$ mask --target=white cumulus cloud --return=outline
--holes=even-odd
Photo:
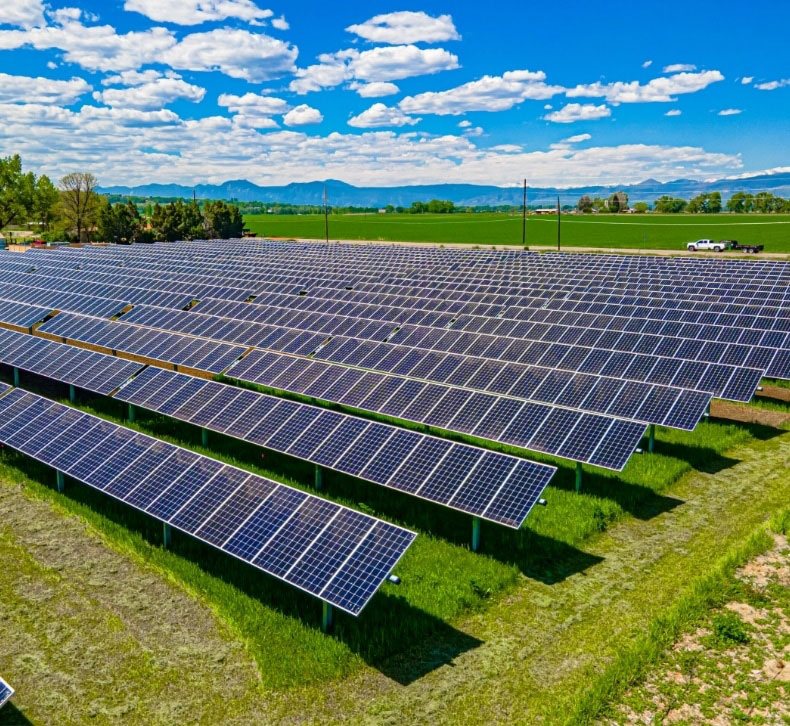
[[[726,116],[737,115],[743,112],[741,109],[731,108],[719,110],[717,115],[722,116]]]
[[[252,23],[261,23],[273,15],[272,10],[259,8],[252,0],[173,0],[167,3],[160,0],[125,0],[124,10],[140,13],[157,22],[167,22],[183,25],[195,25],[210,21],[221,21],[231,18],[243,20]]]
[[[441,71],[454,69],[459,67],[457,56],[443,49],[422,49],[412,45],[396,45],[398,46],[378,47],[360,52],[355,49],[348,49],[318,56],[319,63],[295,71],[297,78],[289,84],[289,90],[302,94],[328,87],[334,87],[345,81],[354,79],[371,83],[392,81],[415,76],[434,74]]]
[[[696,92],[704,89],[711,84],[723,80],[724,76],[717,70],[696,73],[682,72],[671,76],[655,78],[643,85],[636,81],[624,82],[581,84],[566,91],[567,97],[602,97],[611,103],[660,102],[674,101],[676,95]]]
[[[346,30],[372,42],[394,44],[425,42],[430,43],[461,39],[449,14],[431,17],[424,12],[400,11],[377,15],[362,23],[348,26]]]
[[[562,143],[570,143],[568,144],[578,143],[589,140],[593,137],[588,133],[583,133],[581,134],[573,135],[562,140]]]
[[[408,113],[428,113],[442,115],[459,115],[469,111],[501,111],[509,109],[527,99],[540,100],[549,98],[565,90],[562,86],[547,85],[545,82],[546,74],[542,71],[516,70],[503,73],[502,76],[486,76],[445,91],[435,92],[427,92],[403,98],[399,105],[401,109]]]
[[[32,77],[12,75],[0,72],[0,103],[31,103],[67,105],[72,103],[85,94],[92,90],[92,86],[83,79],[75,77],[69,80],[57,80],[41,77]]]
[[[394,126],[399,127],[406,125],[414,125],[422,119],[409,116],[403,113],[400,109],[386,106],[384,103],[376,103],[360,114],[349,119],[348,124],[353,127],[362,128],[373,128]]]
[[[676,63],[678,64],[673,64],[665,66],[664,65],[663,72],[666,73],[687,72],[696,70],[696,65],[690,64]]]
[[[298,49],[289,43],[261,33],[254,33],[240,29],[221,28],[206,32],[187,35],[176,45],[164,52],[158,60],[180,70],[205,71],[219,71],[231,77],[258,83],[280,77],[293,71]]]
[[[680,116],[683,112],[679,109],[674,108],[676,109],[671,109],[667,111],[664,115],[669,117]]]
[[[266,96],[248,92],[241,96],[230,94],[221,94],[217,101],[218,105],[227,107],[230,112],[234,114],[233,118],[234,124],[251,128],[278,128],[278,124],[271,116],[285,114],[292,108],[286,100],[270,96]]]
[[[571,123],[586,120],[594,120],[611,116],[611,109],[604,104],[599,105],[587,104],[569,103],[558,110],[543,116],[543,119],[556,123]]]
[[[790,85],[790,79],[781,79],[777,80],[771,81],[755,84],[755,88],[759,90],[769,91],[773,90]]]
[[[111,88],[93,93],[93,99],[109,106],[121,108],[132,108],[146,110],[155,110],[175,101],[182,100],[198,103],[205,97],[205,89],[178,79],[168,78],[160,78],[153,81],[124,88]]]
[[[743,76],[740,81],[742,85],[746,85],[751,84],[755,77],[751,76]]]
[[[348,85],[348,89],[356,91],[358,95],[364,98],[384,97],[398,93],[399,89],[395,83],[381,81],[369,83],[360,83],[355,81]]]
[[[271,20],[271,24],[274,28],[282,31],[286,31],[291,27],[283,15],[278,17]]]
[[[645,60],[641,65],[641,67],[646,69],[647,68],[651,66],[653,62],[652,60]]]
[[[295,107],[283,116],[283,123],[287,126],[297,126],[320,123],[324,117],[318,109],[311,107],[306,104],[302,104]]]
[[[0,6],[0,25],[10,25],[25,28],[29,28],[41,26],[45,24],[44,15],[44,8],[42,0],[5,0]]]
[[[119,71],[137,69],[145,63],[160,62],[163,53],[174,46],[176,41],[172,33],[164,28],[157,27],[142,31],[134,31],[119,35],[112,26],[106,25],[85,26],[77,19],[67,13],[59,13],[58,25],[20,30],[0,30],[0,50],[10,50],[27,47],[31,47],[37,50],[57,49],[64,52],[64,60],[92,71]]]

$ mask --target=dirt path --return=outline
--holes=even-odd
[[[262,704],[255,666],[244,650],[203,606],[149,567],[115,552],[75,517],[56,510],[50,503],[24,495],[20,486],[3,479],[0,490],[0,671],[16,689],[13,705],[0,711],[0,724],[34,723],[39,724],[195,724],[262,723],[254,713]],[[245,716],[236,721],[239,709]]]
[[[733,257],[739,259],[786,259],[790,257],[790,253],[772,253],[764,252],[757,255],[746,254],[742,252],[732,251],[720,253],[704,251],[691,252],[684,248],[672,249],[666,249],[615,247],[610,248],[599,246],[578,246],[562,245],[561,251],[568,253],[586,253],[591,252],[611,254],[631,254],[657,256],[676,256],[709,257],[719,258],[724,257]],[[409,246],[434,247],[468,249],[477,247],[507,250],[519,249],[521,244],[453,243],[424,241],[426,242],[384,240],[346,240],[330,239],[330,244],[335,243],[362,245]],[[280,241],[294,241],[326,244],[325,239],[266,236],[265,239]],[[556,251],[556,247],[551,245],[528,245],[530,251]]]
[[[642,631],[655,614],[670,605],[682,590],[729,548],[744,538],[779,506],[787,503],[790,492],[786,474],[790,469],[790,433],[765,441],[757,441],[728,453],[737,463],[715,474],[692,472],[670,492],[679,505],[648,521],[632,519],[615,526],[587,549],[603,562],[556,585],[546,585],[525,579],[523,587],[485,613],[471,618],[459,628],[484,642],[480,647],[465,653],[407,686],[400,685],[380,674],[368,672],[351,683],[329,691],[323,707],[310,714],[313,723],[417,724],[562,723],[572,694],[615,655],[616,650]],[[423,648],[402,657],[426,661],[436,657],[429,642]]]

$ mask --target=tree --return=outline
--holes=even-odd
[[[31,171],[23,175],[21,158],[18,154],[13,156],[0,159],[0,230],[13,223],[19,224],[27,220],[34,206],[35,186],[35,178]]]
[[[593,200],[587,195],[582,195],[578,201],[577,206],[578,211],[584,213],[591,213],[593,208]]]
[[[613,193],[609,198],[607,205],[608,210],[613,213],[618,213],[628,209],[628,197],[627,193],[621,191]]]
[[[734,213],[740,213],[744,212],[745,206],[746,194],[743,192],[735,192],[727,202],[726,205],[727,210]]]
[[[203,207],[204,219],[203,227],[207,238],[214,238],[225,239],[241,237],[243,232],[243,221],[241,213],[237,207],[228,205],[221,200],[207,202]]]
[[[102,208],[99,217],[99,238],[105,241],[117,243],[131,243],[137,240],[142,228],[142,221],[135,204],[129,201],[125,204],[106,205]]]
[[[73,172],[63,177],[59,183],[61,211],[75,233],[78,243],[88,238],[97,220],[100,198],[96,192],[97,180],[92,174],[83,172]]]
[[[187,240],[199,239],[203,237],[203,216],[197,203],[194,199],[189,205],[185,205],[181,211],[181,238]]]
[[[722,207],[721,196],[720,192],[715,192],[711,193],[702,193],[690,200],[687,207],[687,211],[694,213],[719,213]]]
[[[654,211],[660,213],[681,213],[686,209],[687,203],[685,200],[671,197],[667,195],[663,195],[654,202]]]
[[[645,202],[636,202],[633,206],[634,211],[637,213],[646,213],[649,208],[648,204]]]
[[[57,203],[59,198],[58,191],[46,175],[41,175],[36,181],[34,189],[32,215],[35,221],[39,223],[43,230],[49,230],[57,215]]]
[[[607,200],[600,197],[595,197],[592,202],[593,206],[593,209],[599,212],[605,211],[607,208]]]

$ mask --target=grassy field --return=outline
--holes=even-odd
[[[714,420],[700,425],[694,434],[660,430],[656,453],[634,456],[622,474],[586,470],[583,494],[573,494],[572,469],[563,466],[546,495],[550,506],[536,510],[520,533],[484,524],[482,553],[468,552],[469,519],[340,475],[328,475],[322,495],[418,530],[421,536],[398,568],[402,586],[386,585],[359,619],[340,617],[333,637],[320,633],[318,602],[186,537],[175,536],[171,550],[161,549],[161,529],[155,522],[73,481],[62,496],[53,491],[52,472],[8,451],[1,459],[0,486],[7,501],[49,502],[60,515],[86,523],[110,548],[149,573],[120,580],[121,593],[139,586],[138,579],[163,578],[177,588],[164,601],[188,596],[218,620],[209,642],[217,643],[225,669],[213,664],[200,641],[209,625],[201,615],[199,633],[180,617],[171,622],[197,674],[206,674],[236,695],[223,706],[227,723],[245,723],[265,705],[269,723],[286,718],[325,723],[366,720],[386,723],[407,710],[410,722],[479,723],[480,708],[504,709],[495,688],[473,709],[461,695],[462,679],[510,670],[505,644],[490,629],[512,631],[506,641],[538,656],[548,635],[590,659],[602,648],[594,610],[579,616],[580,601],[586,609],[604,607],[615,576],[635,611],[649,615],[683,580],[684,559],[662,561],[661,595],[640,580],[639,569],[652,562],[657,547],[677,548],[678,530],[663,531],[663,524],[681,521],[683,548],[695,537],[708,549],[721,539],[720,527],[731,526],[730,538],[742,531],[733,521],[753,522],[784,496],[762,467],[781,472],[777,447],[789,437],[776,429]],[[123,723],[170,723],[174,713],[158,714],[154,703],[175,702],[197,722],[216,723],[215,686],[189,697],[191,677],[174,687],[171,661],[153,646],[123,604],[108,602],[102,620],[88,625],[76,615],[65,624],[49,623],[41,633],[32,626],[36,608],[43,608],[41,618],[52,619],[50,599],[38,597],[40,579],[60,597],[71,581],[24,542],[35,534],[46,554],[61,547],[59,526],[43,523],[29,531],[32,503],[0,526],[0,546],[18,566],[0,572],[0,584],[6,616],[0,616],[0,639],[14,641],[24,633],[35,656],[32,662],[23,652],[0,650],[0,671],[21,688],[15,704],[34,722],[49,722],[56,704],[72,704],[76,685],[95,678],[96,658],[63,659],[64,638],[73,649],[101,653],[104,645],[90,633],[112,630],[123,644],[100,674],[104,682],[126,679],[123,689],[93,688],[91,716],[65,722]],[[199,430],[141,412],[133,427],[308,490],[312,470],[295,460],[267,452],[262,466],[260,451],[212,434],[208,450],[200,448]],[[554,713],[553,724],[579,689],[567,690],[562,708],[550,704],[555,689],[542,684],[537,692],[512,682],[526,714]],[[431,690],[438,677],[454,695],[453,715],[436,719]],[[86,396],[77,406],[120,422],[124,407],[107,399]],[[43,700],[30,690],[52,666],[66,670],[68,679],[54,683],[55,696]],[[23,374],[23,386],[61,399],[63,388]],[[90,588],[107,586],[95,571],[81,585],[86,601],[101,600]],[[736,475],[740,460],[759,457],[762,468]],[[716,499],[712,483],[733,480]],[[129,655],[142,646],[145,660],[136,665]],[[702,476],[691,490],[681,484],[691,476]],[[157,605],[145,598],[149,621]],[[746,447],[755,454],[734,456],[729,453]],[[523,613],[513,603],[530,603]],[[614,641],[601,650],[611,654]]]
[[[729,239],[765,245],[765,252],[790,252],[790,215],[727,214],[713,215],[650,215],[563,215],[561,222],[562,244],[571,247],[590,247],[677,250],[684,249],[687,242],[702,238]],[[520,216],[501,213],[461,213],[450,215],[410,214],[330,215],[330,239],[511,245],[521,245],[522,220]],[[260,236],[320,239],[324,237],[324,218],[320,215],[246,215],[245,224]],[[526,238],[529,246],[557,246],[556,215],[528,217]]]

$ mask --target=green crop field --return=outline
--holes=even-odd
[[[711,215],[563,215],[561,222],[561,242],[568,247],[583,247],[682,250],[687,242],[700,238],[735,239],[743,243],[764,244],[766,252],[790,253],[790,215],[729,214]],[[373,214],[329,215],[329,239],[355,240],[515,245],[521,244],[522,218],[517,214],[495,213],[460,213],[451,215]],[[245,224],[260,236],[295,238],[324,238],[324,219],[322,215],[246,215]],[[528,217],[526,237],[529,246],[550,246],[557,244],[557,223],[555,215],[537,216]]]

